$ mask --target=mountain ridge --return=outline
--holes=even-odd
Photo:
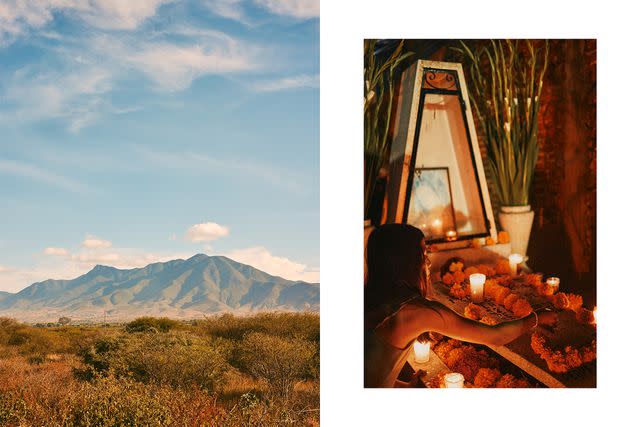
[[[87,318],[109,316],[113,318],[130,318],[142,315],[163,315],[171,317],[193,317],[222,312],[247,312],[279,310],[284,311],[319,310],[319,284],[288,280],[281,277],[272,275],[246,264],[240,263],[224,256],[208,256],[204,254],[197,254],[187,259],[179,259],[149,264],[143,267],[124,269],[98,264],[86,273],[70,280],[49,279],[34,283],[16,293],[0,293],[0,316],[8,316],[28,320],[56,320],[58,316],[65,316]]]

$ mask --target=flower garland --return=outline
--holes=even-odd
[[[470,388],[527,388],[532,386],[526,378],[517,378],[513,375],[508,373],[504,374],[500,371],[500,362],[485,350],[476,348],[476,346],[453,339],[447,338],[435,333],[430,333],[430,338],[434,344],[433,351],[450,370],[461,373],[465,378],[465,387]],[[444,388],[444,373],[440,373],[429,382],[428,386],[434,388]]]
[[[575,348],[571,346],[567,346],[563,349],[554,350],[548,345],[545,337],[537,331],[532,334],[531,341],[531,346],[534,352],[546,361],[548,367],[552,372],[561,373],[565,373],[571,370],[579,367],[596,359],[596,342],[595,338],[590,344],[579,348]]]

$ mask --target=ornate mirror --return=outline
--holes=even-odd
[[[469,102],[461,64],[419,60],[403,74],[402,85],[398,102],[390,163],[389,208],[388,222],[403,222],[411,224],[421,229],[430,243],[459,242],[478,237],[497,236],[480,152]]]

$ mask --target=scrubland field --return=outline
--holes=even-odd
[[[266,426],[276,425],[319,426],[319,316],[315,314],[272,313],[245,317],[223,315],[202,320],[186,321],[147,317],[118,325],[48,325],[29,326],[8,318],[0,318],[0,426]]]

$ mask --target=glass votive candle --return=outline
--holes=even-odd
[[[546,281],[547,285],[548,285],[553,288],[555,294],[559,289],[560,279],[557,277],[548,277]]]
[[[478,303],[483,301],[484,287],[485,282],[486,278],[485,274],[478,273],[474,273],[469,276],[470,288],[471,298],[473,303]]]
[[[430,341],[423,342],[416,340],[413,345],[415,360],[416,363],[425,363],[429,361],[430,353]]]
[[[458,373],[449,373],[444,376],[444,383],[446,388],[464,388],[464,377],[462,374]]]
[[[520,264],[523,260],[523,259],[522,255],[516,253],[509,255],[509,260],[510,270],[511,276],[516,276],[517,274],[517,270],[518,264]]]

